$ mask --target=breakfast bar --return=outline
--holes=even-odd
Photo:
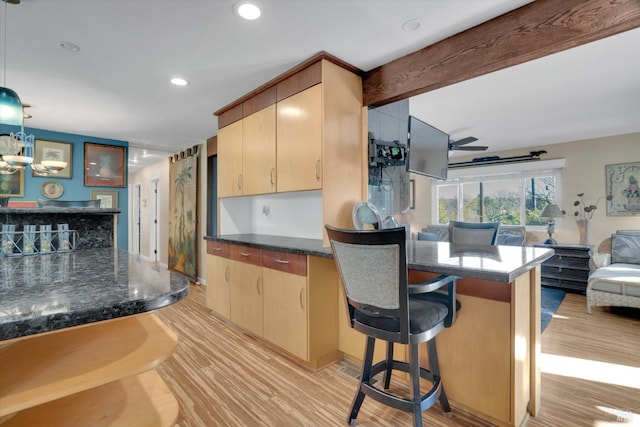
[[[178,337],[152,312],[187,297],[189,279],[121,250],[110,248],[102,248],[30,256],[0,257],[0,423],[3,427],[33,425],[64,426],[150,425],[171,426],[178,414],[178,402],[153,368],[174,352]]]
[[[506,426],[519,426],[526,423],[529,415],[535,416],[540,408],[540,376],[539,363],[540,341],[540,264],[553,255],[553,250],[537,247],[496,246],[492,247],[455,246],[445,242],[436,242],[409,240],[407,244],[409,279],[410,283],[417,283],[440,274],[448,274],[460,277],[457,283],[457,299],[462,304],[455,324],[438,336],[438,350],[443,381],[451,404],[495,425]],[[333,257],[330,248],[323,245],[321,240],[250,234],[207,236],[209,257],[229,257],[234,247],[241,248],[235,252],[256,255],[259,251],[306,256],[308,265]],[[337,344],[340,354],[351,359],[361,359],[364,347],[364,336],[348,328],[341,290],[336,292]],[[209,264],[212,271],[219,265],[214,260]],[[309,346],[313,347],[316,339],[309,335]],[[216,300],[209,305],[216,311]],[[325,301],[324,310],[331,311]],[[332,324],[324,321],[325,329]],[[428,355],[422,354],[425,364]]]

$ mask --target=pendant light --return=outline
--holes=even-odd
[[[44,160],[38,164],[33,164],[33,149],[35,139],[33,135],[27,135],[24,131],[24,116],[32,117],[24,114],[24,106],[16,92],[6,87],[7,17],[7,3],[19,4],[19,0],[2,0],[4,3],[3,30],[3,87],[0,87],[0,123],[10,125],[20,126],[20,132],[12,133],[8,136],[2,136],[0,142],[0,173],[7,174],[14,173],[18,170],[30,165],[35,171],[45,175],[58,172],[67,166],[67,162],[52,160]]]
[[[6,35],[7,29],[7,20],[6,16],[7,12],[7,0],[4,0],[3,47],[3,87],[0,87],[0,123],[11,125],[23,125],[23,108],[19,97],[16,92],[6,87],[6,61],[7,39]]]

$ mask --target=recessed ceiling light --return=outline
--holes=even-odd
[[[185,86],[189,83],[184,79],[180,78],[172,78],[171,81],[171,83],[177,86]]]
[[[420,22],[416,19],[411,19],[403,23],[402,28],[404,31],[409,32],[417,30],[420,26]]]
[[[77,45],[73,43],[65,41],[63,41],[59,43],[60,46],[66,50],[73,52],[78,52],[80,51],[80,47]]]
[[[235,10],[238,15],[239,16],[247,20],[256,20],[261,16],[261,12],[258,6],[255,5],[255,4],[243,2],[244,3],[239,3],[235,6]]]

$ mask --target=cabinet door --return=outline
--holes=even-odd
[[[230,286],[230,317],[233,322],[259,336],[263,336],[263,309],[262,286],[262,267],[238,261],[230,260],[230,273],[231,277]]]
[[[238,121],[218,130],[218,178],[218,197],[225,197],[242,195],[242,158],[243,128],[242,121]]]
[[[242,165],[243,177],[243,194],[248,195],[272,193],[276,193],[276,108],[275,104],[256,112],[243,119],[243,161]]]
[[[229,286],[231,273],[228,259],[219,256],[211,255],[207,255],[206,291],[207,307],[223,317],[230,318],[230,303]]]
[[[264,288],[264,338],[303,360],[308,361],[307,304],[307,277],[279,271],[267,268],[263,268]]]
[[[277,107],[277,192],[319,189],[322,188],[322,85],[318,84],[297,94],[278,102]]]

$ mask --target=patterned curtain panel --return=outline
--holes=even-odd
[[[195,282],[197,278],[197,226],[196,219],[198,194],[197,190],[198,146],[194,146],[169,157],[170,167],[169,230],[168,263],[169,269],[185,274]]]

